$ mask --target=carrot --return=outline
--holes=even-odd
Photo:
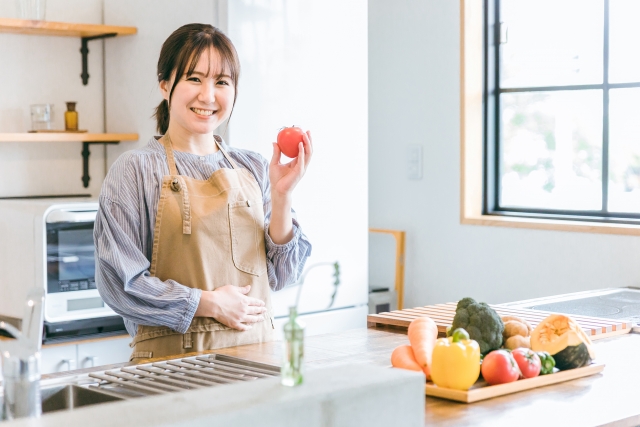
[[[426,376],[430,378],[430,373],[433,349],[434,349],[438,334],[438,330],[436,324],[430,317],[425,316],[414,319],[410,324],[408,328],[408,337],[417,362],[422,368]]]
[[[391,362],[393,367],[410,370],[421,372],[423,372],[423,370],[416,360],[412,350],[411,346],[407,345],[402,345],[395,348],[391,356]]]

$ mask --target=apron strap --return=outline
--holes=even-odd
[[[169,171],[170,175],[178,175],[177,166],[176,168],[175,160],[171,143],[170,138],[166,134],[162,139],[166,154]]]
[[[173,176],[170,185],[171,190],[175,192],[180,192],[182,196],[183,214],[183,234],[191,234],[191,211],[190,202],[187,185],[183,177],[178,174],[171,142],[169,136],[165,135],[162,139],[166,154],[170,175]]]
[[[233,169],[237,169],[239,168],[236,163],[232,160],[230,156],[224,148],[223,148],[221,143],[222,139],[219,135],[214,135],[214,139],[219,149],[223,154],[226,159],[231,165]]]
[[[191,210],[189,194],[187,185],[182,175],[177,175],[172,178],[170,185],[171,190],[175,192],[180,192],[182,196],[183,220],[183,234],[187,235],[191,233]]]

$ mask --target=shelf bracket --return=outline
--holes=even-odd
[[[107,144],[111,145],[118,144],[120,141],[102,141],[100,142],[83,142],[83,148],[82,152],[83,162],[83,174],[82,179],[84,188],[88,188],[90,180],[89,169],[89,158],[90,154],[89,146],[92,144]]]
[[[81,77],[84,85],[88,84],[89,77],[88,70],[88,55],[89,51],[88,46],[88,42],[92,40],[108,38],[117,36],[117,33],[108,33],[89,37],[81,37],[81,47],[80,51],[82,55],[82,72]]]

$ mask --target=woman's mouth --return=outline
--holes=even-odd
[[[190,108],[192,111],[199,115],[205,116],[209,116],[213,115],[216,111],[217,110],[211,110],[195,108],[191,107],[193,108]]]

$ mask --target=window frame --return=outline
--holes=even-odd
[[[576,85],[565,85],[537,87],[500,88],[500,0],[484,0],[484,47],[484,82],[485,86],[484,99],[484,136],[485,140],[483,194],[483,213],[489,215],[579,221],[615,223],[624,224],[640,224],[640,213],[607,212],[608,204],[609,168],[609,93],[611,89],[640,87],[640,82],[624,83],[609,83],[609,0],[603,0],[604,13],[603,52],[603,80],[602,84]],[[602,158],[602,185],[601,202],[602,210],[592,210],[545,209],[520,207],[505,207],[500,205],[500,172],[501,164],[500,153],[500,94],[505,93],[529,93],[539,91],[551,92],[573,90],[594,90],[602,90],[603,113]]]
[[[486,33],[484,29],[485,21],[486,1],[470,0],[459,0],[460,14],[460,149],[460,224],[465,225],[485,226],[558,231],[640,236],[640,223],[618,223],[614,221],[594,221],[589,218],[581,218],[577,221],[565,218],[550,218],[539,215],[534,218],[523,215],[488,214],[484,186],[487,168],[485,155],[486,129],[484,125],[486,112],[485,91],[485,65],[484,50]]]

